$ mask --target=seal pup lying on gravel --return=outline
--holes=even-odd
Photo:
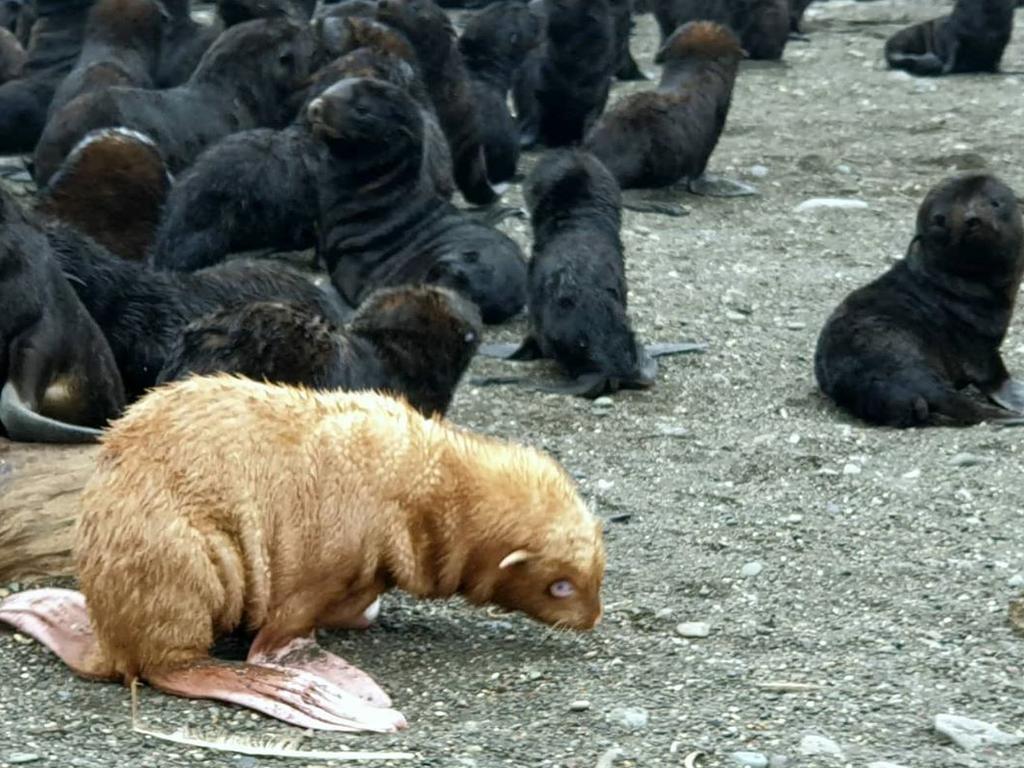
[[[529,336],[508,359],[525,360],[551,357],[572,380],[568,385],[547,390],[592,397],[623,388],[648,388],[654,385],[657,366],[653,355],[699,350],[697,345],[658,345],[650,353],[637,342],[626,312],[627,294],[623,249],[620,237],[621,221],[620,191],[613,177],[597,159],[584,151],[560,150],[543,155],[524,185],[524,196],[530,211],[534,235],[533,257],[529,267]],[[506,357],[504,344],[485,348],[489,356]]]
[[[82,677],[130,682],[139,678],[170,694],[236,703],[306,729],[395,731],[406,722],[372,678],[315,645],[315,629],[366,626],[382,593],[395,586],[420,598],[444,598],[459,594],[474,605],[494,604],[558,627],[587,631],[600,621],[604,558],[601,522],[590,513],[565,470],[550,457],[534,449],[463,431],[445,422],[425,419],[402,402],[374,393],[323,393],[222,376],[193,378],[153,390],[105,433],[96,472],[84,492],[75,551],[80,592],[54,589],[30,590],[0,601],[0,620],[45,643]],[[208,656],[215,638],[238,627],[256,632],[246,664],[221,661]]]
[[[347,79],[333,86],[309,105],[307,112],[314,131],[335,159],[324,168],[319,187],[318,251],[343,298],[355,307],[378,287],[427,282],[449,287],[477,303],[485,323],[501,323],[521,311],[526,299],[526,263],[517,244],[504,234],[472,219],[437,194],[421,173],[424,142],[423,118],[415,102],[402,89],[374,79]]]
[[[479,313],[474,304],[453,292],[436,286],[406,286],[374,291],[342,329],[312,310],[293,303],[256,302],[218,311],[186,325],[171,350],[157,383],[179,380],[190,374],[237,373],[253,379],[330,390],[374,390],[405,398],[410,405],[425,415],[445,414],[461,377],[479,346],[482,329]]]
[[[585,141],[585,147],[602,161],[623,188],[663,187],[685,180],[694,193],[728,196],[752,193],[749,186],[705,176],[707,164],[725,126],[739,64],[744,54],[736,35],[725,26],[712,22],[690,22],[676,30],[665,42],[654,61],[664,66],[658,89],[632,94],[622,99],[599,120]]]
[[[890,67],[905,70],[916,75],[944,75],[957,73],[998,71],[1003,53],[1011,38],[1016,0],[957,0],[951,14],[907,27],[896,33],[886,41],[884,50],[886,60]]]
[[[309,77],[315,45],[310,27],[282,19],[249,21],[225,31],[206,53],[188,82],[175,88],[156,91],[137,88],[116,87],[78,97],[51,116],[35,151],[34,174],[38,183],[45,184],[72,148],[92,129],[121,126],[149,135],[158,144],[171,172],[177,173],[192,163],[203,149],[231,133],[260,126],[281,127],[291,120],[294,108],[288,109],[289,97]]]
[[[829,319],[819,337],[815,357],[815,373],[821,390],[841,407],[868,422],[899,427],[941,423],[970,424],[1024,413],[1024,388],[1011,378],[998,352],[1011,318],[1024,266],[1024,238],[1021,215],[1013,191],[992,175],[976,173],[946,179],[928,193],[918,211],[916,232],[906,256],[875,281],[849,294]],[[960,391],[971,384],[1003,408],[979,401]]]

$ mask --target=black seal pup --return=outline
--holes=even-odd
[[[455,30],[445,11],[430,0],[379,0],[377,19],[401,31],[412,44],[419,60],[421,72],[450,145],[456,184],[467,202],[479,205],[489,205],[498,199],[500,192],[491,185],[488,174],[480,120],[465,62],[458,48]]]
[[[815,355],[815,374],[822,391],[844,409],[870,423],[900,427],[941,423],[970,424],[1024,413],[1024,388],[1011,379],[998,351],[1009,325],[1024,266],[1022,219],[1013,191],[992,175],[977,173],[946,179],[929,192],[918,210],[916,232],[906,256],[879,278],[849,295],[829,318],[819,338]],[[989,405],[961,391],[970,384],[1000,406]]]
[[[331,273],[334,284],[349,303],[356,307],[377,287],[426,282],[450,287],[477,303],[485,323],[501,322],[520,312],[526,298],[526,265],[518,246],[507,236],[466,216],[424,183],[421,170],[423,147],[423,118],[414,100],[395,85],[371,79],[349,79],[335,85],[311,103],[306,111],[315,132],[335,158],[325,169],[319,189],[318,252]]]
[[[155,271],[144,264],[121,259],[72,228],[58,222],[45,222],[42,228],[50,247],[80,300],[106,336],[118,365],[128,398],[132,400],[154,384],[173,342],[187,323],[219,308],[249,301],[293,301],[313,308],[332,322],[341,323],[347,314],[331,286],[318,287],[304,274],[278,263],[237,260],[193,273]]]
[[[473,97],[478,108],[489,179],[498,183],[510,181],[516,174],[520,150],[519,128],[508,107],[508,98],[514,77],[529,53],[540,44],[543,32],[542,17],[521,0],[503,0],[474,13],[467,22],[459,41],[459,48],[469,70]]]
[[[156,268],[191,271],[220,263],[228,254],[264,249],[276,251],[298,251],[316,247],[317,190],[322,166],[332,160],[323,143],[312,136],[304,109],[292,125],[282,130],[256,129],[231,135],[206,150],[179,178],[170,193],[151,255],[151,262]],[[411,66],[403,60],[362,47],[336,61],[316,74],[307,96],[310,101],[336,82],[351,76],[366,76],[390,82],[411,93],[422,89]],[[441,186],[451,193],[451,167],[447,143],[437,124],[424,91],[421,112],[425,121],[432,120],[436,132],[425,147],[423,172],[427,185]]]
[[[613,19],[616,57],[615,77],[622,81],[639,81],[646,80],[647,76],[641,71],[630,50],[630,41],[634,25],[633,17],[634,13],[634,5],[633,0],[610,0],[611,10]]]
[[[1016,0],[957,0],[951,14],[904,28],[886,41],[884,51],[886,60],[890,67],[905,70],[916,75],[943,75],[957,73],[998,71],[1003,53],[1011,38]]]
[[[114,86],[152,88],[159,63],[165,24],[170,20],[159,0],[100,0],[89,12],[86,24],[82,49],[77,61],[56,91],[49,108],[49,116],[53,115],[74,98],[85,93],[102,90]]]
[[[705,169],[726,122],[739,63],[744,53],[736,36],[729,28],[713,22],[689,22],[673,33],[658,52],[654,61],[664,66],[658,89],[632,94],[622,99],[600,119],[586,139],[585,147],[602,161],[623,188],[664,187],[686,179],[694,192],[728,194],[722,184],[705,184]]]
[[[345,327],[339,328],[308,308],[286,303],[256,302],[214,312],[187,325],[170,352],[157,383],[180,379],[189,374],[238,373],[253,379],[322,389],[383,391],[404,398],[424,415],[445,414],[459,381],[477,350],[482,330],[477,307],[456,293],[437,286],[403,286],[378,290],[369,296]]]
[[[605,108],[617,62],[614,25],[608,0],[543,0],[546,21],[546,36],[544,44],[528,60],[514,86],[513,95],[524,147],[531,147],[538,143],[553,147],[578,144]]]
[[[312,16],[317,4],[315,0],[217,0],[217,13],[224,23],[225,27],[230,27],[244,22],[262,18],[289,18],[298,22],[308,22]]]
[[[46,240],[4,188],[0,186],[0,303],[3,307],[0,318],[0,420],[8,437],[16,440],[46,442],[82,442],[95,440],[98,428],[119,415],[125,404],[124,390],[112,352],[104,336],[72,290]]]
[[[143,259],[153,243],[164,205],[172,186],[172,181],[158,147],[149,137],[126,128],[108,128],[91,132],[75,147],[39,194],[35,211],[64,221],[120,257],[135,260]]]
[[[572,381],[568,385],[548,390],[591,397],[622,388],[650,388],[654,383],[657,367],[654,356],[638,344],[627,315],[627,289],[622,241],[620,189],[611,173],[591,154],[578,150],[557,150],[542,156],[525,183],[524,196],[529,207],[534,235],[533,255],[529,268],[529,334],[521,346],[509,356],[503,346],[488,347],[485,354],[519,360],[552,358]],[[698,350],[696,345],[663,345],[654,351],[659,354]]]
[[[88,132],[99,128],[121,126],[147,134],[157,143],[172,173],[177,173],[192,163],[202,150],[226,135],[254,127],[283,127],[294,116],[287,99],[309,76],[316,40],[309,27],[284,19],[249,21],[226,30],[209,49],[186,85],[164,90],[116,87],[78,97],[52,116],[35,151],[35,178],[44,185],[76,143]]]
[[[789,0],[655,0],[654,11],[664,41],[680,26],[691,21],[712,21],[728,26],[735,32],[751,59],[776,60],[781,58],[790,33],[790,9]]]

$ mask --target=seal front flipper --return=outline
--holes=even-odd
[[[607,375],[600,373],[587,373],[579,376],[565,383],[554,385],[538,386],[536,390],[543,393],[568,395],[584,397],[594,399],[610,391],[615,391],[618,387],[617,383],[613,384]]]
[[[683,206],[675,203],[654,201],[627,194],[622,201],[622,208],[640,213],[647,213],[678,218],[690,215],[690,210]]]
[[[944,74],[945,64],[935,53],[918,54],[892,53],[887,55],[887,62],[893,69],[901,69],[918,76],[936,76]]]
[[[102,434],[102,430],[62,422],[45,416],[35,411],[19,396],[13,383],[8,381],[0,392],[0,420],[7,434],[12,440],[22,442],[65,443],[88,443],[97,441]]]
[[[677,343],[657,343],[646,345],[645,350],[648,355],[653,358],[672,355],[688,353],[704,353],[707,349],[707,345],[702,343],[692,342],[679,342]]]
[[[687,188],[691,193],[703,196],[718,197],[736,197],[758,195],[759,193],[756,187],[745,183],[705,173],[696,179],[692,179],[687,182]]]
[[[506,343],[486,344],[479,347],[478,354],[486,357],[509,360],[526,361],[541,359],[545,357],[538,343],[532,336],[528,336],[520,345]]]

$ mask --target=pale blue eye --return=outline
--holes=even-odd
[[[574,584],[567,580],[560,580],[551,584],[549,588],[550,594],[556,598],[566,598],[572,596],[575,592]]]

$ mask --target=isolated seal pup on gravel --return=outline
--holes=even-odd
[[[172,174],[180,172],[194,160],[204,148],[231,133],[255,127],[281,127],[289,122],[294,113],[287,108],[288,98],[309,77],[314,51],[314,38],[309,28],[287,20],[260,20],[242,23],[224,32],[210,48],[187,83],[164,91],[117,87],[78,97],[52,116],[35,151],[34,173],[38,183],[45,184],[78,141],[92,129],[121,126],[147,134],[158,144]]]
[[[647,388],[653,386],[657,369],[654,357],[637,342],[627,315],[627,290],[621,233],[621,207],[619,187],[610,173],[594,156],[582,151],[559,150],[543,155],[525,183],[524,196],[530,211],[534,237],[533,255],[529,268],[529,335],[518,349],[507,356],[503,344],[486,348],[486,355],[522,360],[552,358],[571,379],[570,384],[550,390],[592,397],[623,388]],[[696,351],[696,345],[660,345],[654,354]]]
[[[327,730],[395,731],[406,723],[371,677],[315,645],[315,629],[366,625],[383,591],[396,587],[426,600],[461,595],[473,605],[494,604],[561,628],[589,630],[600,621],[604,558],[601,522],[589,512],[567,472],[550,457],[534,449],[467,432],[438,420],[427,420],[402,402],[374,393],[323,393],[224,376],[193,378],[153,390],[105,433],[95,474],[84,491],[75,551],[80,592],[50,589],[25,591],[0,601],[0,619],[47,644],[78,674],[91,679],[144,681],[168,694],[233,702],[300,727]],[[246,663],[220,661],[208,656],[215,638],[237,628],[256,632]]]
[[[122,127],[92,131],[75,147],[39,194],[36,207],[37,211],[65,222],[122,258],[142,260],[153,243],[165,203],[172,186],[172,180],[157,146],[148,136]]]
[[[955,73],[998,71],[1003,53],[1011,38],[1016,0],[957,0],[951,14],[907,27],[896,33],[886,41],[884,51],[886,60],[890,67],[905,70],[916,75],[945,75]]]
[[[151,88],[159,64],[164,28],[170,20],[159,0],[99,0],[87,17],[82,49],[75,65],[59,86],[49,107],[50,117],[79,95],[116,86]]]
[[[190,374],[237,373],[253,379],[330,390],[374,390],[400,396],[424,415],[445,414],[461,377],[479,346],[482,330],[479,312],[473,304],[453,291],[435,286],[405,286],[378,290],[367,299],[343,329],[336,326],[311,309],[291,303],[257,302],[218,311],[186,325],[172,349],[157,383],[178,380]]]
[[[539,45],[543,34],[542,18],[530,5],[519,0],[504,0],[473,13],[457,43],[469,70],[473,97],[478,111],[489,179],[493,182],[508,182],[515,176],[520,152],[520,137],[518,125],[508,108],[508,98],[514,78],[529,53]]]
[[[334,157],[322,176],[318,197],[318,251],[342,296],[354,307],[378,287],[426,282],[449,287],[476,302],[486,323],[503,322],[520,311],[526,299],[526,265],[518,246],[506,235],[475,221],[440,197],[422,177],[423,119],[415,101],[400,88],[374,79],[349,79],[334,85],[306,109],[314,131]]]
[[[546,15],[546,35],[543,46],[530,56],[515,83],[513,95],[524,148],[540,143],[552,148],[579,143],[605,108],[617,62],[613,20],[608,0],[545,0],[542,6]]]
[[[998,352],[1012,315],[1024,265],[1024,238],[1021,216],[1013,191],[992,175],[977,173],[946,179],[928,193],[918,211],[916,233],[904,258],[879,278],[849,295],[830,317],[820,335],[815,355],[815,374],[822,391],[844,409],[871,423],[901,427],[941,423],[970,424],[1024,413],[1024,388],[1011,378]],[[1003,408],[989,405],[960,391],[970,384]]]
[[[478,106],[475,102],[465,62],[458,48],[455,30],[445,11],[430,0],[379,0],[377,19],[400,31],[412,44],[419,60],[421,74],[431,96],[441,125],[449,141],[456,184],[467,202],[478,205],[487,205],[497,201],[500,192],[491,185],[488,173]]]
[[[123,386],[108,342],[69,284],[44,236],[30,223],[11,195],[0,185],[0,307],[0,420],[7,435],[16,440],[46,442],[84,442],[96,439],[97,429],[120,414],[126,401]]]
[[[691,22],[674,31],[657,53],[655,62],[663,65],[663,73],[658,88],[629,95],[604,114],[587,137],[585,147],[602,161],[623,188],[664,187],[685,180],[693,192],[729,194],[722,184],[714,187],[703,178],[710,157],[725,126],[739,64],[744,54],[734,33],[726,27],[713,22]]]

